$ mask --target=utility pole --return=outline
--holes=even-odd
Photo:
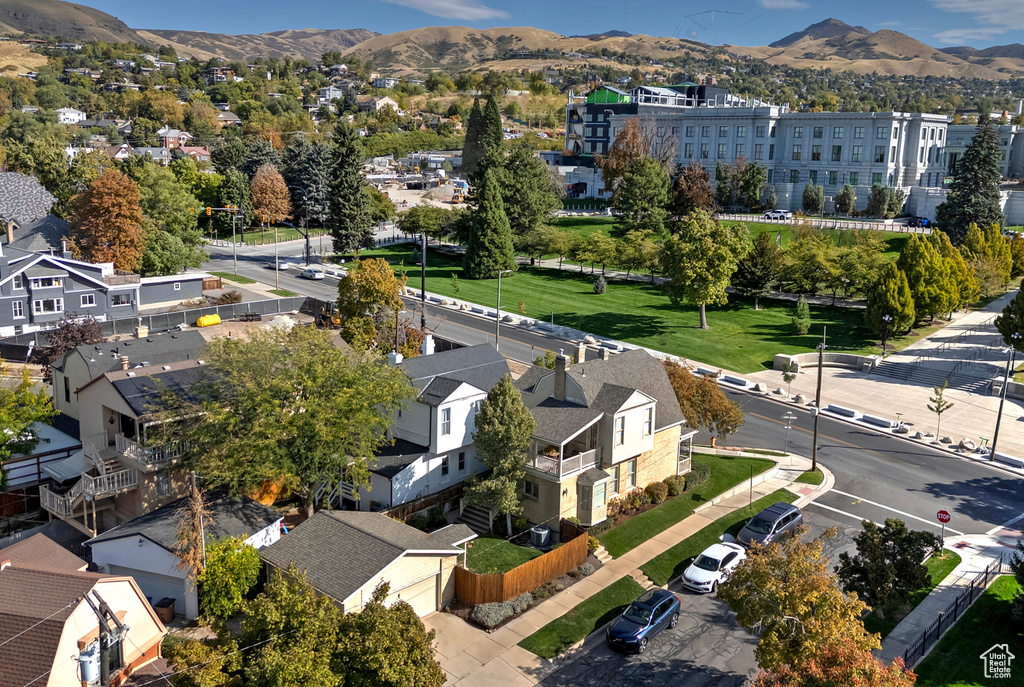
[[[278,229],[276,224],[274,228],[275,236],[275,289],[280,290],[279,279],[280,267],[279,256]]]
[[[126,626],[119,620],[95,589],[87,593],[83,597],[97,617],[99,624],[99,632],[98,636],[100,652],[100,684],[104,687],[110,687],[112,680],[110,655],[112,651],[118,652],[115,670],[120,670],[123,662],[121,643],[123,635],[127,630]],[[115,629],[111,630],[110,623],[114,624]],[[89,595],[95,596],[95,602]]]
[[[823,366],[823,355],[826,344],[826,333],[827,327],[823,326],[823,331],[822,342],[818,345],[819,356],[817,376],[817,384],[815,401],[813,431],[812,448],[812,471],[817,471],[817,451],[818,431],[821,403],[822,370]]]
[[[425,293],[425,274],[426,260],[427,238],[425,232],[422,234],[421,249],[421,316],[420,320],[421,324],[421,331],[426,331],[425,305],[426,298]]]
[[[499,335],[501,317],[500,312],[500,294],[501,278],[502,274],[511,273],[513,270],[499,270],[498,274],[497,291],[496,316],[495,328],[496,338],[496,351],[500,351],[500,333]]]
[[[232,236],[233,258],[233,272],[237,277],[237,245],[235,227],[235,220],[236,220],[238,211],[236,210],[232,217]]]

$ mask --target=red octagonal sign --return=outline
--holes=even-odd
[[[951,518],[950,514],[944,510],[940,510],[937,514],[937,518],[940,523],[948,523]]]

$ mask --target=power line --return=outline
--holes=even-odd
[[[69,603],[31,626],[7,639],[0,643],[0,647],[2,647],[8,643],[30,631],[39,625],[70,607],[79,603],[83,599],[79,597]]]

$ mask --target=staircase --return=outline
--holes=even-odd
[[[949,370],[931,367],[921,364],[916,364],[909,362],[883,361],[874,369],[873,373],[879,376],[886,377],[902,381],[929,386],[940,386],[947,381],[950,374]]]
[[[96,476],[85,474],[67,491],[62,493],[45,485],[39,486],[40,502],[44,510],[91,536],[96,536],[95,523],[92,529],[85,524],[88,516],[88,503],[92,503],[94,511],[99,510],[97,501],[139,487],[139,474],[137,469],[123,469],[120,463],[114,459],[111,464],[101,463],[100,474]],[[108,471],[108,467],[114,467],[114,471]],[[81,523],[76,519],[82,517]]]
[[[462,504],[460,510],[461,510],[458,522],[465,524],[478,534],[483,534],[490,531],[494,515],[491,509],[466,504]]]
[[[604,545],[599,545],[593,554],[603,565],[614,559],[612,557],[603,546]]]
[[[629,576],[641,586],[644,590],[648,590],[657,586],[638,569],[635,569],[629,573]]]

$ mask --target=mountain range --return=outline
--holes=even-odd
[[[1024,45],[1016,44],[980,49],[964,46],[936,49],[902,33],[885,29],[873,32],[862,26],[852,26],[836,19],[827,19],[764,46],[712,46],[687,39],[633,35],[616,29],[597,35],[569,36],[531,27],[507,27],[476,29],[456,26],[423,28],[382,35],[363,28],[285,30],[259,34],[232,35],[169,29],[132,29],[115,17],[88,7],[59,0],[4,0],[0,7],[0,33],[46,34],[74,40],[132,41],[149,45],[171,45],[182,57],[248,59],[256,56],[314,58],[331,49],[368,59],[380,70],[400,74],[433,70],[552,68],[580,63],[555,53],[599,53],[602,48],[616,53],[629,53],[659,61],[686,53],[723,55],[727,59],[749,57],[797,68],[845,70],[867,74],[963,77],[994,80],[1024,75]],[[545,57],[526,59],[497,59],[516,51],[546,53]]]

